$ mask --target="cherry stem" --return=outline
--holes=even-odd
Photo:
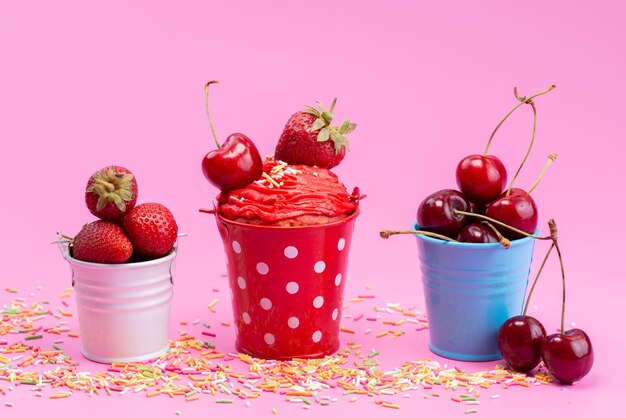
[[[537,187],[547,170],[555,159],[557,158],[557,154],[555,153],[550,153],[548,156],[548,160],[541,172],[538,178],[530,189],[529,188],[528,194],[529,194]]]
[[[488,221],[483,221],[480,223],[486,226],[492,230],[496,236],[499,242],[503,247],[507,249],[510,248],[510,242],[511,241],[506,238],[499,232],[495,226]]]
[[[508,118],[512,113],[524,104],[531,102],[533,98],[543,95],[547,93],[556,88],[556,85],[551,85],[549,88],[541,92],[535,94],[527,98],[525,97],[519,97],[517,94],[517,88],[514,88],[514,93],[516,97],[520,102],[510,111],[507,114],[500,122],[496,127],[492,133],[484,150],[483,155],[487,155],[488,150],[495,135],[498,130],[501,126]]]
[[[487,216],[470,212],[463,211],[456,209],[452,209],[453,214],[458,215],[462,215],[479,218],[490,222],[500,226],[504,227],[521,235],[532,238],[538,240],[548,240],[552,238],[549,236],[541,237],[533,235],[518,229],[514,227]]]
[[[534,280],[526,300],[523,310],[522,315],[526,315],[526,314],[530,301],[532,295],[536,285],[538,281],[538,279],[546,263],[551,252],[554,247],[554,243],[552,243],[547,252],[537,273]]]
[[[427,231],[409,230],[403,230],[399,231],[391,230],[384,230],[380,232],[381,238],[386,239],[393,235],[403,234],[420,235],[428,236],[430,237],[452,242],[458,242],[458,241],[443,235]]]
[[[205,84],[205,108],[207,116],[210,126],[212,134],[218,149],[222,148],[221,147],[217,136],[214,127],[210,114],[209,109],[209,87],[211,84],[215,84],[219,82],[217,80],[213,80],[208,82]]]
[[[562,290],[563,288],[562,297],[561,325],[561,334],[564,334],[565,330],[564,319],[565,321],[566,288],[565,271],[561,252],[558,244],[558,240],[557,227],[554,219],[550,219],[548,223],[549,223],[550,232],[553,243],[558,255],[560,266],[562,278]]]
[[[200,211],[198,212],[210,214],[214,214],[217,213],[217,210],[213,209],[212,210],[208,209],[204,209],[202,208],[198,210]]]
[[[533,114],[533,126],[531,140],[529,146],[525,155],[518,169],[512,179],[506,192],[506,196],[509,196],[514,183],[522,169],[525,163],[529,156],[531,151],[534,144],[537,122],[537,110],[534,102],[530,101],[529,103],[532,108]],[[517,97],[517,92],[515,92],[515,93]]]

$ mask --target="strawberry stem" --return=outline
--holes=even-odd
[[[207,116],[210,126],[212,134],[218,149],[222,148],[218,140],[210,114],[209,109],[209,101],[208,103],[209,95],[209,87],[211,84],[215,84],[219,82],[217,80],[213,80],[208,82],[205,84],[205,108]]]
[[[519,97],[517,94],[517,88],[514,88],[514,93],[516,97],[520,102],[510,111],[507,114],[500,122],[496,127],[492,133],[484,150],[483,155],[487,155],[488,150],[495,135],[498,130],[501,126],[508,118],[512,113],[524,104],[531,102],[533,98],[540,96],[547,93],[556,88],[556,85],[551,85],[549,88],[541,92],[535,94],[527,98],[525,97]]]

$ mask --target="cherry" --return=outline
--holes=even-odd
[[[239,133],[229,135],[222,145],[218,141],[209,112],[208,103],[208,86],[218,81],[209,81],[205,86],[206,111],[217,148],[206,154],[202,161],[202,171],[207,180],[224,192],[242,188],[260,178],[263,171],[263,161],[254,143],[246,135]]]
[[[466,215],[454,213],[454,210],[468,211],[470,204],[463,194],[458,191],[450,189],[443,189],[432,194],[426,197],[420,204],[417,211],[417,222],[419,229],[451,237],[457,236],[458,232],[468,221]]]
[[[538,219],[538,213],[536,203],[529,193],[519,188],[512,188],[509,193],[504,193],[497,199],[488,205],[486,209],[486,215],[489,217],[518,229],[529,234],[534,233],[537,227]],[[523,236],[508,229],[503,231],[503,235],[510,239],[517,239]]]
[[[523,314],[507,319],[502,325],[498,334],[498,345],[504,360],[509,367],[517,371],[525,373],[535,368],[541,360],[541,349],[542,343],[546,334],[545,329],[541,323],[533,317]]]
[[[472,202],[484,205],[489,203],[499,197],[506,185],[507,179],[507,172],[502,162],[498,157],[491,155],[479,155],[475,154],[463,158],[459,163],[456,170],[456,181],[462,193]]]
[[[561,333],[551,334],[545,338],[541,347],[541,356],[547,368],[555,379],[564,384],[571,384],[580,380],[589,373],[592,367],[594,359],[594,351],[590,340],[587,334],[581,329],[574,328]]]
[[[459,242],[478,243],[495,243],[500,242],[494,231],[489,227],[483,224],[476,223],[472,223],[464,226],[459,232],[457,239]]]

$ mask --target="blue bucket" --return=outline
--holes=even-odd
[[[535,240],[528,237],[512,241],[508,250],[498,243],[481,244],[449,242],[420,235],[416,235],[429,327],[429,347],[434,353],[447,358],[464,361],[489,361],[501,358],[497,342],[498,331],[505,320],[521,313],[527,287]]]

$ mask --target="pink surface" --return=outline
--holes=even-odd
[[[54,306],[60,306],[59,294],[70,284],[69,271],[57,248],[49,244],[59,229],[71,235],[92,218],[83,204],[83,190],[91,172],[114,162],[132,169],[139,180],[139,202],[159,201],[169,207],[188,236],[180,244],[170,336],[176,339],[180,330],[199,335],[198,326],[178,324],[196,319],[209,322],[217,335],[213,340],[221,352],[234,351],[234,329],[219,324],[231,320],[222,243],[213,220],[196,210],[210,206],[216,192],[201,175],[200,160],[213,146],[203,107],[203,84],[210,79],[221,80],[212,93],[213,118],[221,138],[239,130],[255,141],[262,154],[271,153],[286,119],[303,105],[339,97],[335,115],[359,124],[351,139],[351,152],[335,171],[349,189],[358,185],[366,195],[354,233],[346,289],[346,301],[367,291],[377,296],[365,303],[348,303],[346,314],[373,313],[373,307],[393,302],[423,310],[414,238],[379,239],[378,230],[411,226],[419,200],[436,189],[454,187],[454,168],[461,157],[481,151],[496,122],[514,105],[513,85],[525,96],[557,83],[557,90],[536,100],[540,114],[535,149],[517,184],[528,188],[552,151],[560,156],[533,195],[539,206],[542,230],[551,216],[557,219],[568,277],[567,321],[589,332],[597,355],[591,374],[575,387],[551,386],[484,390],[478,410],[480,416],[517,416],[559,414],[571,416],[614,416],[611,399],[625,394],[620,377],[624,334],[609,328],[623,317],[621,243],[625,231],[618,212],[624,207],[623,142],[626,132],[623,124],[625,7],[620,1],[589,3],[531,1],[512,5],[501,2],[439,4],[416,2],[390,6],[361,2],[273,2],[197,2],[170,6],[168,2],[21,2],[9,0],[0,3],[0,122],[2,186],[0,304],[8,304],[16,296],[34,300],[49,299]],[[246,408],[243,401],[221,406],[208,395],[195,402],[161,396],[147,399],[143,393],[89,397],[77,394],[68,399],[36,398],[27,386],[11,391],[0,381],[2,416],[108,416],[119,413],[152,416],[227,414],[268,417],[276,407],[280,415],[344,413],[365,416],[460,416],[468,407],[449,400],[453,393],[441,391],[441,397],[424,399],[425,390],[385,398],[402,406],[399,410],[383,408],[364,395],[351,404],[345,395],[327,408],[315,404],[308,412],[276,395],[266,394]],[[367,323],[343,317],[343,325],[357,330],[354,335],[341,333],[342,349],[349,340],[380,351],[381,370],[391,370],[406,361],[430,358],[471,371],[488,370],[498,363],[465,364],[437,358],[427,350],[428,333],[407,326],[405,335],[395,339],[365,334]],[[532,127],[530,109],[523,108],[502,128],[491,149],[514,172],[526,148]],[[553,332],[560,320],[560,281],[556,260],[552,260],[537,290],[531,311]],[[78,339],[63,337],[65,351],[80,363],[80,370],[95,372],[104,368],[80,357]],[[48,336],[33,342],[48,348],[55,336]],[[75,312],[74,299],[68,298],[66,310]],[[206,306],[218,296],[215,314]],[[72,330],[77,329],[75,316],[67,319]],[[4,292],[5,287],[17,288],[19,295]],[[536,260],[546,247],[538,245]]]

